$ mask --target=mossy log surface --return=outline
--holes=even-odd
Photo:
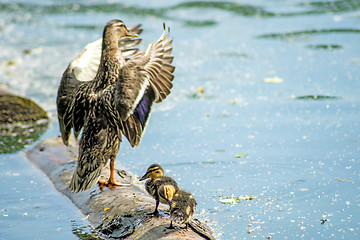
[[[106,187],[102,190],[97,186],[89,190],[78,193],[74,193],[70,192],[69,187],[70,180],[76,167],[77,153],[78,146],[76,140],[70,139],[70,147],[64,146],[60,138],[48,138],[36,145],[27,152],[28,159],[38,166],[42,171],[46,173],[53,183],[56,189],[68,197],[83,213],[88,219],[97,232],[100,237],[106,239],[142,239],[146,240],[157,239],[205,239],[190,228],[186,229],[181,225],[175,225],[175,229],[168,229],[170,222],[167,210],[168,206],[160,204],[160,217],[155,217],[151,215],[155,206],[155,201],[144,190],[144,186],[138,182],[138,178],[124,171],[117,171],[116,180],[122,183],[131,183],[133,187],[118,187],[110,189]],[[103,178],[108,178],[109,169],[105,168],[103,172]],[[198,221],[206,230],[208,228]]]

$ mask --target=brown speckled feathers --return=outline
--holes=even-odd
[[[64,73],[58,91],[57,102],[59,125],[63,140],[66,145],[72,128],[76,137],[82,132],[79,147],[78,169],[75,173],[70,186],[71,190],[76,192],[88,189],[95,185],[101,175],[101,169],[105,166],[109,159],[113,162],[117,156],[122,134],[128,139],[132,147],[139,146],[145,128],[149,118],[153,102],[162,102],[170,93],[174,76],[173,72],[175,68],[172,64],[173,56],[171,56],[172,42],[166,29],[159,39],[148,47],[146,51],[139,52],[135,46],[142,40],[135,37],[141,33],[140,25],[127,29],[124,23],[119,20],[111,20],[105,26],[102,38],[88,45],[80,55],[72,61]]]

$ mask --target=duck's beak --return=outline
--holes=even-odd
[[[147,174],[147,173],[138,180],[141,181],[149,178]]]
[[[138,35],[134,33],[132,33],[128,31],[126,31],[126,35],[124,36],[133,37],[138,37]]]

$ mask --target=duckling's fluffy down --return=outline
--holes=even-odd
[[[170,217],[172,221],[180,223],[188,223],[191,217],[195,212],[197,203],[193,196],[189,193],[185,191],[181,190],[178,190],[174,196],[171,203]]]

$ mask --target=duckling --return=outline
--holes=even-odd
[[[158,215],[159,214],[158,210],[159,202],[161,202],[165,204],[169,204],[170,195],[171,196],[173,196],[178,189],[179,191],[179,188],[176,182],[170,177],[164,176],[164,172],[162,167],[158,164],[152,164],[147,170],[145,174],[141,177],[139,181],[143,180],[148,179],[145,184],[145,188],[148,193],[156,200],[156,204],[155,209],[153,213],[154,215]],[[164,194],[164,190],[161,191],[162,195],[160,195],[159,189],[163,189],[165,188],[167,190]]]
[[[94,49],[99,49],[100,40],[89,45],[68,67],[63,74],[57,94],[57,105],[60,130],[64,144],[67,146],[71,128],[76,138],[82,130],[82,134],[79,143],[79,151],[78,164],[70,184],[70,191],[75,192],[84,191],[93,187],[97,182],[110,186],[128,186],[116,182],[114,178],[114,164],[124,134],[132,147],[139,146],[150,115],[152,104],[162,102],[169,94],[172,87],[173,74],[175,67],[171,64],[173,59],[171,55],[172,47],[172,40],[169,40],[169,32],[164,28],[164,32],[159,39],[148,47],[146,51],[138,52],[131,48],[140,42],[132,39],[138,34],[132,34],[121,20],[114,19],[108,22],[104,28],[99,57]],[[99,180],[103,169],[110,158],[110,178],[106,181]],[[96,69],[96,73],[92,74],[91,69]],[[138,27],[134,27],[135,31],[139,31]],[[87,70],[90,74],[84,74]],[[90,55],[91,61],[87,59]]]
[[[180,189],[177,183],[170,177],[164,176],[164,172],[162,167],[158,164],[152,164],[147,170],[145,174],[139,179],[140,181],[148,179],[145,184],[145,188],[148,193],[155,198],[156,202],[155,210],[153,214],[158,215],[158,208],[159,202],[161,202],[169,205],[170,209],[170,218],[171,220],[169,229],[175,228],[173,226],[173,222],[184,223],[187,230],[189,226],[196,232],[207,239],[213,240],[214,238],[211,233],[211,230],[196,219],[192,218],[192,217],[196,210],[197,203],[193,196],[189,193],[185,191]]]
[[[189,193],[180,189],[176,191],[170,188],[165,185],[160,187],[158,191],[160,196],[165,199],[168,203],[170,207],[170,218],[171,220],[169,228],[173,228],[173,221],[180,223],[185,223],[185,229],[188,229],[189,223],[192,217],[196,210],[196,205],[197,205],[196,201],[193,196]]]
[[[196,205],[197,204],[195,200],[191,194],[185,191],[181,190],[176,182],[170,177],[164,176],[164,172],[162,167],[158,164],[152,164],[147,170],[144,176],[140,178],[140,181],[150,178],[145,182],[145,188],[148,193],[156,199],[156,205],[154,214],[158,214],[158,206],[160,202],[170,205],[170,213],[171,223],[169,228],[173,228],[172,221],[185,223],[187,228],[191,216],[195,213]]]

